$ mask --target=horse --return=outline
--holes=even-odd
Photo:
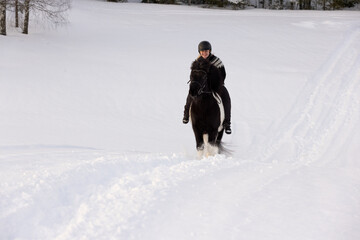
[[[224,109],[220,95],[220,91],[223,81],[219,70],[207,60],[202,58],[200,58],[192,63],[189,84],[189,94],[192,99],[192,102],[190,108],[190,118],[196,141],[196,147],[199,157],[206,155],[206,156],[218,154],[221,147],[221,141],[224,130],[223,126],[224,116]]]

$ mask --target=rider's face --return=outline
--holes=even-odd
[[[210,54],[210,50],[204,50],[200,51],[201,58],[202,56],[205,60]]]

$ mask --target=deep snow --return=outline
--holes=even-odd
[[[0,39],[0,239],[243,239],[360,240],[360,126],[360,11],[272,11],[256,9],[240,11],[203,9],[193,6],[176,6],[79,0],[74,2],[69,17],[69,24],[55,30],[32,26],[27,37],[10,28],[7,36]],[[222,59],[227,71],[226,85],[233,100],[233,135],[224,135],[224,142],[233,151],[232,155],[218,155],[200,160],[196,159],[195,143],[191,127],[181,123],[191,62],[197,57],[197,43],[206,38],[212,43],[214,53]]]

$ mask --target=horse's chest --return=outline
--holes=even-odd
[[[191,118],[194,122],[196,118],[196,124],[204,126],[214,127],[216,126],[220,132],[223,128],[223,122],[225,117],[223,104],[221,98],[216,92],[212,94],[208,94],[197,99],[192,103],[190,112],[192,116]]]

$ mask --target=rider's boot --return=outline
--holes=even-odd
[[[225,133],[227,134],[231,134],[232,132],[231,128],[231,124],[230,121],[227,121],[223,123],[223,125],[225,129]]]
[[[184,107],[184,110],[183,123],[186,124],[189,122],[189,114],[191,102],[192,102],[192,99],[189,94],[187,97],[186,103]]]
[[[186,124],[189,122],[189,111],[184,110],[186,111],[184,111],[183,123]]]

